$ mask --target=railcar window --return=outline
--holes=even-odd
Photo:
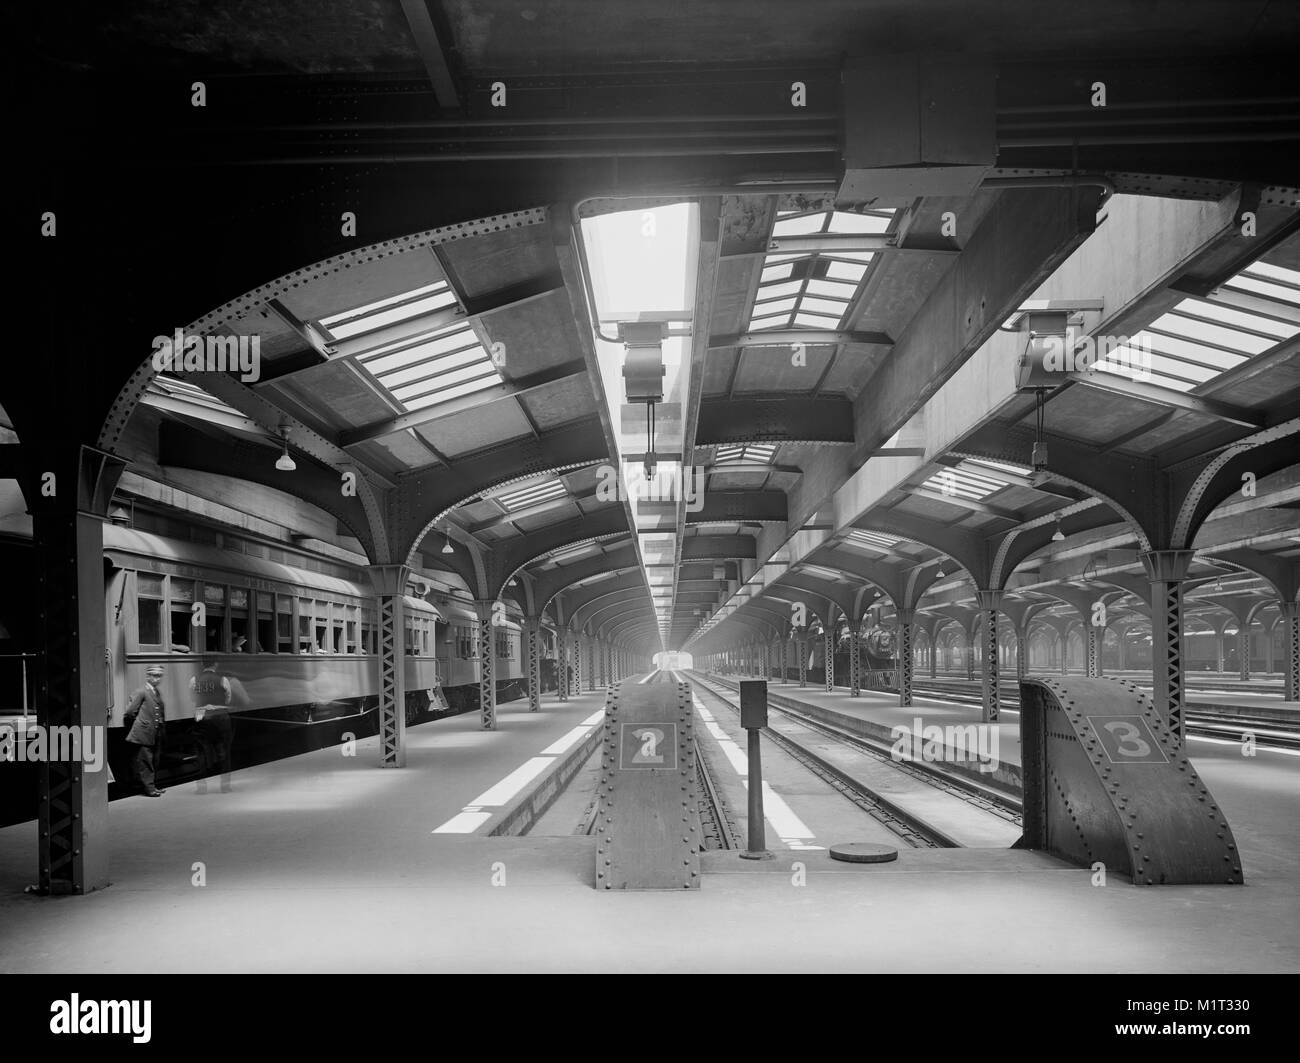
[[[229,587],[229,611],[230,651],[235,652],[253,652],[249,640],[248,601],[248,592],[246,588]]]
[[[170,648],[172,652],[189,653],[197,637],[197,630],[192,624],[193,615],[191,606],[194,600],[194,581],[170,577],[168,592],[170,611]]]
[[[344,635],[344,613],[348,607],[336,602],[332,608],[332,649],[334,653],[341,654],[345,652]]]
[[[205,614],[206,614],[204,651],[226,652],[230,649],[226,637],[226,588],[220,585],[204,584],[204,592]]]
[[[320,600],[315,600],[315,622],[313,627],[315,652],[322,653],[327,653],[331,652],[328,636],[329,620],[329,602]]]
[[[455,629],[455,637],[457,649],[457,656],[462,659],[473,659],[478,657],[477,639],[473,628],[466,625],[458,625]]]
[[[274,625],[274,597],[271,593],[258,592],[256,597],[257,613],[256,633],[257,639],[257,652],[274,653],[277,649]]]
[[[276,595],[277,609],[276,615],[277,631],[277,652],[282,653],[293,653],[293,610],[291,597],[287,595]]]
[[[356,654],[360,652],[357,640],[358,622],[357,618],[359,610],[357,606],[347,606],[347,613],[345,633],[345,649],[348,654]]]
[[[499,659],[506,660],[510,660],[514,658],[514,640],[510,633],[502,632],[498,632],[495,639],[496,655]]]
[[[163,580],[161,576],[144,573],[137,573],[137,614],[138,622],[137,641],[140,646],[154,648],[162,646]]]
[[[313,633],[314,603],[312,599],[300,598],[298,602],[299,613],[298,626],[298,653],[312,653],[314,650]]]
[[[376,653],[374,634],[374,612],[370,609],[362,609],[362,652],[372,655]]]

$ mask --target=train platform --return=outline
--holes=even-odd
[[[1247,713],[1281,721],[1300,720],[1300,702],[1284,700],[1282,682],[1267,680],[1242,681],[1232,676],[1207,673],[1188,673],[1185,677],[1187,704],[1195,708],[1226,713]],[[931,676],[918,674],[914,678],[914,685],[921,688],[950,685],[957,690],[979,692],[981,679],[967,680],[964,675],[942,674]],[[1104,678],[1123,679],[1149,691],[1151,684],[1150,671],[1105,672]],[[1057,674],[1049,671],[1041,673],[1045,678],[1052,678]],[[1004,672],[1002,679],[1005,688],[1008,676]],[[847,691],[848,687],[837,684],[837,688]]]
[[[690,971],[1125,972],[1300,972],[1300,859],[1285,841],[1300,805],[1300,774],[1293,761],[1261,760],[1254,775],[1224,786],[1240,769],[1219,749],[1197,763],[1234,825],[1248,876],[1245,888],[1208,886],[1135,888],[1117,874],[1100,886],[1093,875],[1042,853],[1001,848],[903,849],[890,865],[837,864],[823,850],[779,851],[772,861],[750,862],[729,851],[703,854],[700,890],[607,892],[594,890],[595,838],[497,834],[520,795],[545,785],[545,773],[523,769],[540,757],[560,761],[583,748],[579,730],[598,734],[604,693],[560,703],[548,695],[541,713],[502,711],[497,732],[482,732],[472,713],[412,728],[405,769],[379,770],[373,740],[359,743],[355,759],[327,749],[237,773],[233,793],[201,795],[184,786],[157,800],[127,800],[111,805],[114,884],[85,897],[43,898],[20,892],[32,873],[36,827],[29,823],[0,831],[0,972],[127,972],[535,971],[686,972]],[[491,814],[471,824],[472,809]]]

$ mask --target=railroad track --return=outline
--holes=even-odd
[[[762,732],[771,741],[909,844],[921,848],[953,848],[961,845],[938,827],[917,817],[859,779],[853,777],[788,735],[770,726]],[[801,726],[831,737],[857,751],[889,764],[891,768],[914,776],[923,782],[1016,825],[1020,824],[1020,805],[1016,799],[970,782],[927,764],[894,761],[887,745],[872,742],[816,720],[783,705],[770,704],[769,709],[796,722]],[[711,677],[707,680],[693,674],[692,681],[697,688],[738,714],[738,708],[729,695],[735,690],[727,681]]]
[[[1300,749],[1300,721],[1283,721],[1253,713],[1248,706],[1237,712],[1229,713],[1195,708],[1189,705],[1185,713],[1185,727],[1188,734],[1240,742],[1249,734],[1254,735],[1257,748]],[[982,704],[982,693],[946,683],[913,681],[913,695],[939,698],[966,704]],[[1018,691],[1009,694],[1004,688],[999,695],[999,706],[1017,712],[1020,708]]]

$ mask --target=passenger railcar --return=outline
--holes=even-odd
[[[234,767],[243,767],[377,733],[378,633],[375,597],[361,569],[329,559],[204,531],[213,542],[202,543],[113,524],[104,524],[106,650],[104,684],[109,761],[122,793],[129,772],[123,712],[151,665],[162,665],[168,743],[159,777],[162,786],[207,774],[214,758],[195,719],[190,680],[211,662],[230,683],[235,724]],[[447,594],[436,600],[410,593],[403,597],[407,724],[479,708],[477,622],[470,606]],[[527,695],[519,610],[508,601],[504,621],[495,627],[497,698],[505,703]],[[30,765],[5,764],[3,823],[22,820],[35,788]],[[554,662],[543,661],[543,688],[554,689]],[[543,645],[553,652],[553,632],[545,629]]]

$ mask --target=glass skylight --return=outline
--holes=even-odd
[[[1007,486],[1005,482],[986,475],[963,463],[962,467],[942,469],[924,482],[923,487],[936,493],[972,501],[981,501]]]
[[[883,551],[890,551],[897,546],[900,540],[880,533],[855,528],[849,530],[846,537],[847,541],[856,545],[873,548]]]
[[[841,327],[845,314],[875,255],[869,251],[844,251],[829,249],[800,253],[777,253],[766,256],[749,322],[749,332],[798,328],[836,330]],[[773,227],[772,237],[861,234],[878,236],[887,232],[895,211],[877,210],[860,214],[834,211],[780,213]]]
[[[1187,297],[1131,338],[1131,342],[1113,351],[1095,364],[1096,370],[1187,392],[1264,353],[1300,334],[1300,271],[1258,262],[1232,277],[1208,297]]]
[[[470,324],[458,324],[434,334],[429,338],[391,348],[381,348],[370,354],[359,356],[357,360],[392,396],[408,410],[425,408],[502,383],[503,379]]]
[[[456,296],[445,279],[396,296],[390,297],[320,319],[320,323],[332,339],[340,340],[360,335],[401,322],[425,316],[438,311],[451,309],[459,305]]]
[[[568,495],[563,481],[556,479],[550,481],[500,495],[495,498],[507,511],[511,513],[560,498]]]
[[[714,466],[757,463],[770,464],[778,448],[778,444],[770,443],[750,443],[718,446],[715,452]]]

